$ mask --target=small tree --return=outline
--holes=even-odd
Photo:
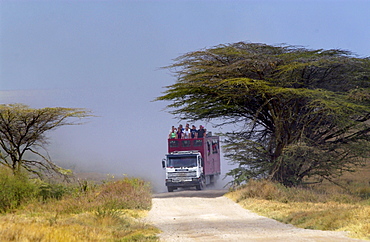
[[[45,133],[65,125],[79,124],[79,123],[68,121],[71,118],[83,118],[89,116],[89,111],[83,109],[71,108],[48,108],[34,109],[22,104],[2,104],[0,107],[0,164],[12,170],[14,174],[19,173],[23,168],[27,171],[41,176],[47,173],[55,173],[63,174],[65,171],[52,162],[49,156],[40,152],[40,148],[46,151],[45,146],[47,143]]]
[[[168,67],[173,70],[178,79],[176,83],[167,87],[166,92],[156,100],[168,100],[173,102],[168,107],[178,118],[186,120],[219,120],[222,124],[241,124],[242,129],[224,134],[226,157],[240,166],[227,173],[234,177],[235,183],[241,183],[253,177],[267,177],[288,186],[300,184],[308,177],[315,177],[319,180],[331,178],[360,165],[370,154],[370,58],[357,58],[348,51],[338,50],[311,50],[294,46],[272,46],[263,44],[239,42],[234,44],[220,45],[207,49],[188,53],[176,59],[174,64]]]

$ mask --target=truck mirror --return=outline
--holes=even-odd
[[[163,159],[162,162],[162,168],[165,168],[165,159]]]

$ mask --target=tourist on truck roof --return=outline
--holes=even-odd
[[[187,127],[186,125],[185,129],[183,133],[184,133],[184,139],[187,139],[191,138],[191,132],[189,127],[187,123]]]
[[[204,128],[201,124],[200,127],[198,131],[197,130],[198,136],[196,137],[200,138],[204,138],[205,135],[204,134],[206,133],[206,129],[204,129]]]
[[[192,125],[192,127],[190,131],[191,133],[191,138],[197,138],[197,130],[195,125]]]
[[[170,133],[175,130],[178,130],[174,127],[176,126],[172,126],[170,130],[169,129],[169,133]]]
[[[184,137],[183,138],[184,135],[184,131],[183,133],[184,130],[182,125],[180,124],[177,130],[177,138],[179,139],[183,139]]]
[[[177,130],[173,125],[172,127],[169,134],[169,139],[175,139],[177,135]]]

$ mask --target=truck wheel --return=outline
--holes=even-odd
[[[205,181],[202,177],[201,183],[198,185],[196,187],[197,190],[201,190],[204,189],[205,185]]]
[[[175,188],[173,187],[168,187],[167,186],[168,192],[173,192]]]

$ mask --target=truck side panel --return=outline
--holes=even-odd
[[[206,137],[205,140],[203,157],[204,161],[204,174],[207,175],[220,174],[220,154],[219,139],[216,135],[212,137]]]
[[[177,151],[188,151],[195,150],[199,151],[202,155],[204,162],[204,173],[207,177],[207,175],[220,174],[220,153],[219,136],[209,136],[211,137],[192,139],[168,139],[168,154]]]

